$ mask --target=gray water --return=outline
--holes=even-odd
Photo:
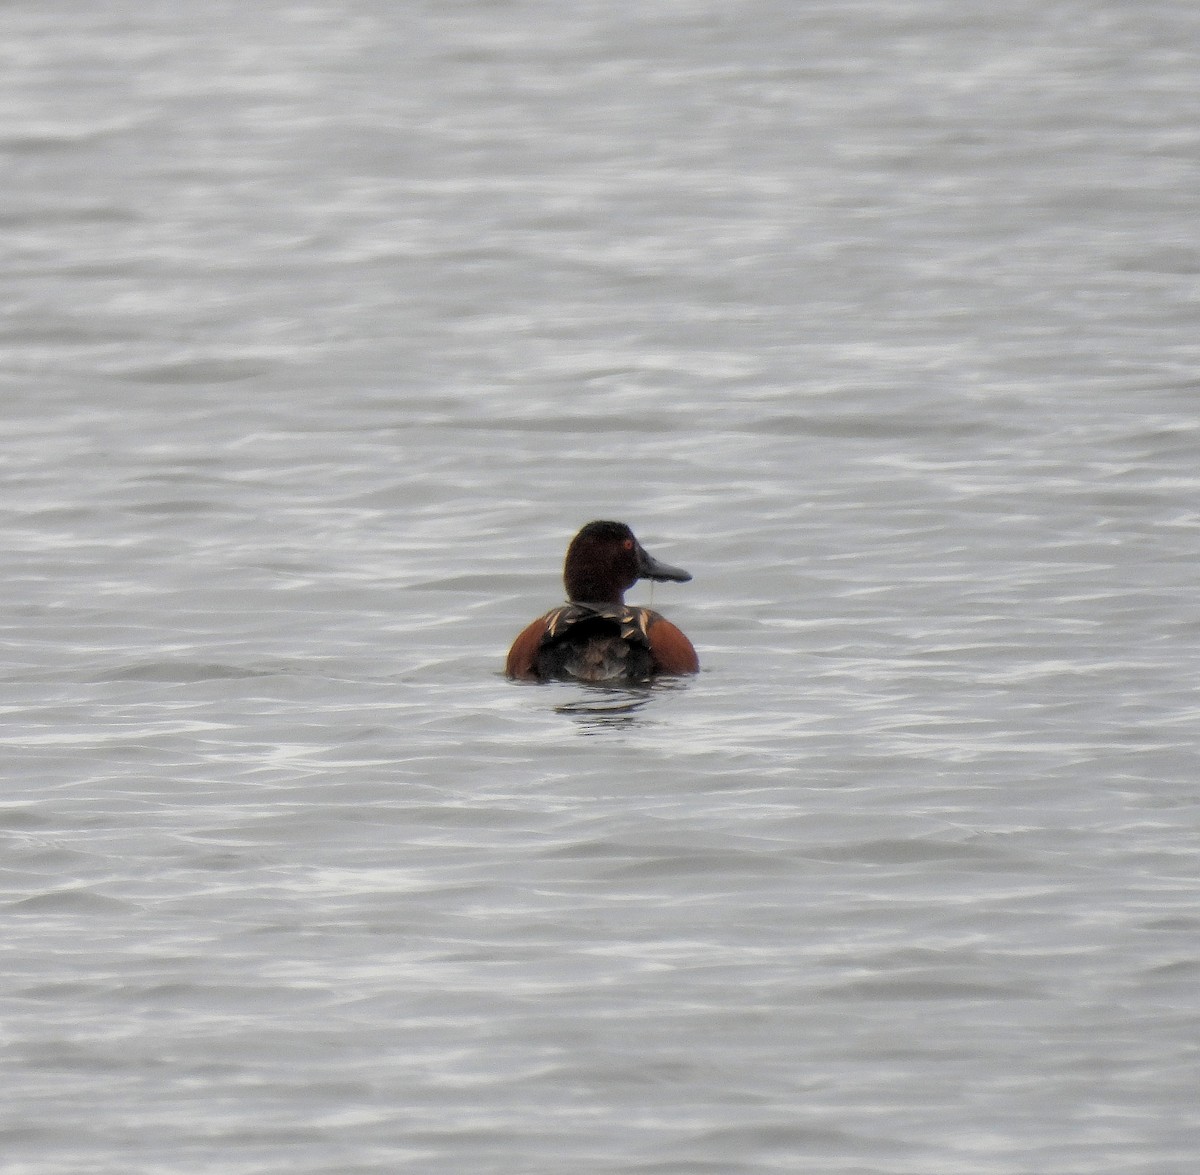
[[[1200,545],[1200,8],[1189,0],[846,0],[611,0],[15,3],[0,6],[0,714],[2,862],[0,1150],[6,1175],[445,1173],[456,1175],[830,1175],[1191,1175],[1200,1159],[1200,911],[1196,574]],[[639,693],[511,684],[500,673],[509,640],[559,598],[562,551],[577,526],[617,517],[694,581],[636,590],[693,637],[702,675]]]

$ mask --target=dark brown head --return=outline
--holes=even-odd
[[[624,592],[639,579],[686,582],[692,578],[688,572],[656,560],[645,551],[628,526],[623,523],[610,521],[593,521],[584,526],[574,538],[567,551],[564,569],[564,580],[569,600],[590,603],[624,604]]]

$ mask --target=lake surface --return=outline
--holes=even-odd
[[[1200,626],[1195,602],[1200,529],[1200,6],[1171,0],[972,0],[487,2],[17,3],[0,7],[0,831],[0,1141],[6,1175],[425,1175],[760,1175],[1191,1175],[1200,1155]],[[618,518],[694,581],[635,590],[690,634],[704,664],[699,677],[633,692],[507,683],[500,669],[515,632],[561,599],[560,560],[571,534],[590,518]]]

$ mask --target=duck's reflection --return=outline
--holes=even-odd
[[[575,719],[581,734],[599,734],[644,725],[649,719],[647,711],[656,695],[686,687],[687,683],[676,680],[661,680],[651,683],[618,686],[582,685],[583,695],[555,706],[554,712]]]

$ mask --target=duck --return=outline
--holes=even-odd
[[[640,579],[687,582],[693,579],[689,572],[656,559],[645,550],[627,523],[600,520],[587,523],[572,539],[567,549],[563,574],[568,602],[533,621],[516,637],[507,656],[506,676],[521,681],[572,680],[591,683],[624,683],[645,681],[661,675],[680,676],[699,672],[699,661],[692,643],[678,627],[650,608],[625,605],[624,593]]]

